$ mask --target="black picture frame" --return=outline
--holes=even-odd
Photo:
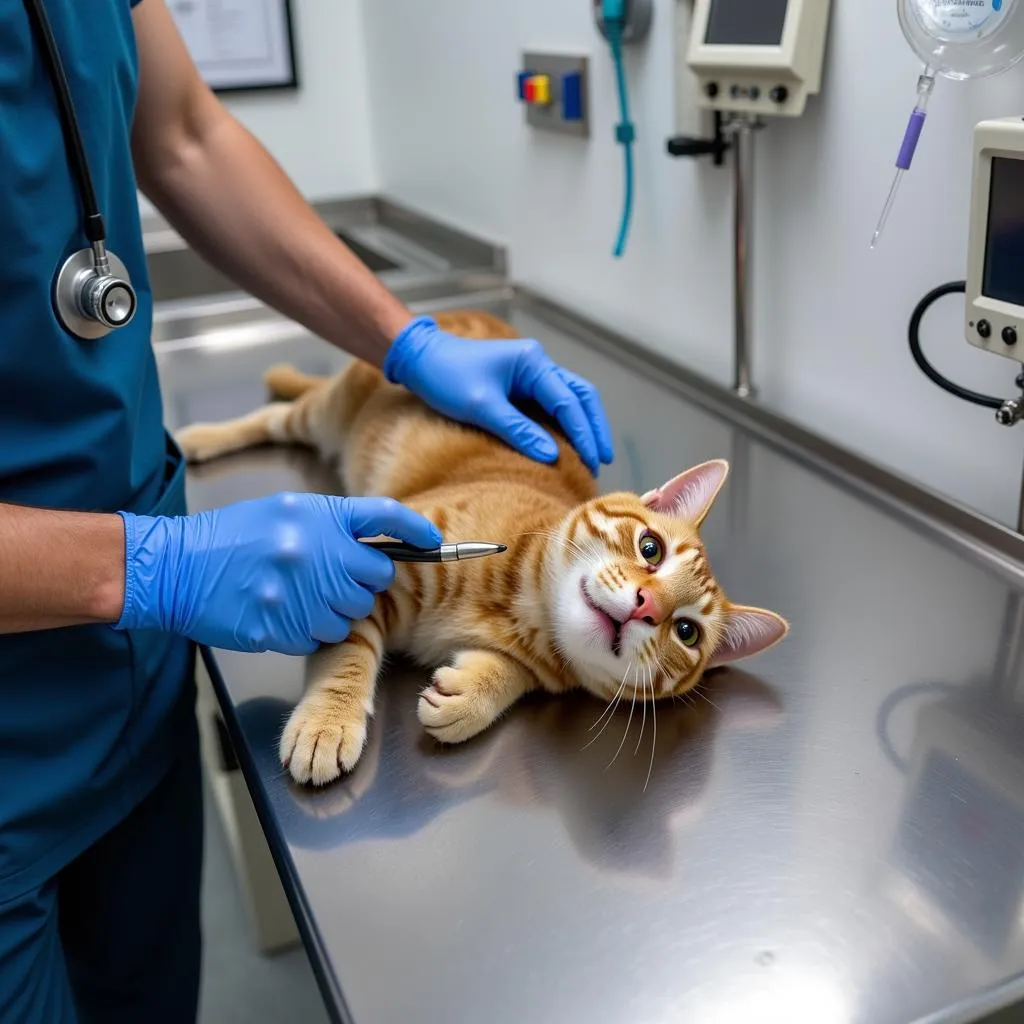
[[[292,0],[277,0],[282,9],[285,38],[285,49],[288,72],[288,78],[265,80],[254,79],[230,84],[210,84],[211,91],[220,96],[242,96],[248,94],[262,94],[280,92],[293,92],[301,89],[301,78],[296,41],[295,22]],[[200,65],[199,69],[201,74],[203,70]]]

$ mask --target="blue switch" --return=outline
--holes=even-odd
[[[518,85],[518,97],[520,101],[525,101],[526,97],[526,82],[533,74],[533,72],[528,70],[519,72],[517,77]]]
[[[580,72],[570,72],[562,75],[562,115],[564,120],[568,122],[580,121],[583,117],[583,97],[582,76]]]

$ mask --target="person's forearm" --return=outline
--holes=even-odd
[[[332,232],[307,203],[257,139],[220,106],[196,127],[193,137],[176,147],[175,157],[138,174],[143,191],[192,247],[247,291],[331,343],[380,367],[390,345],[412,315]]]
[[[124,596],[125,560],[124,524],[118,515],[54,511],[0,503],[0,634],[92,623],[116,623],[121,614]]]

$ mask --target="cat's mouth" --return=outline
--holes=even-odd
[[[612,655],[618,658],[621,654],[623,629],[625,624],[620,622],[601,607],[590,597],[587,587],[585,578],[580,579],[580,593],[583,601],[597,616],[605,633]]]

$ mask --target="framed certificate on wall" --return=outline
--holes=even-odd
[[[168,6],[189,51],[205,81],[217,93],[226,93],[273,89],[296,89],[299,85],[294,38],[291,0],[168,0]]]

